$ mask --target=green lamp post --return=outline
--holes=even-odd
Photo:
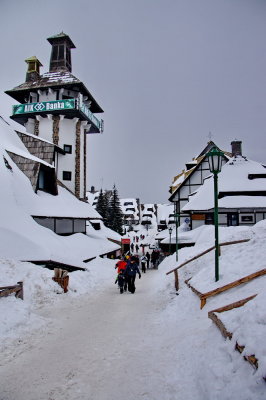
[[[172,231],[173,231],[172,227],[169,227],[168,231],[169,231],[170,240],[169,245],[169,256],[171,253],[171,239]]]
[[[214,182],[214,214],[215,236],[215,281],[219,281],[219,248],[218,225],[218,175],[221,171],[222,163],[222,158],[224,154],[224,153],[219,150],[219,149],[215,147],[208,153],[207,153],[209,165],[210,172],[213,174]]]

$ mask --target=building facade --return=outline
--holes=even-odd
[[[189,200],[189,196],[199,189],[199,187],[203,185],[204,179],[210,175],[210,171],[209,166],[207,153],[215,147],[217,147],[214,142],[210,141],[200,154],[196,157],[190,162],[186,164],[186,169],[185,169],[173,179],[173,182],[170,188],[171,195],[169,199],[170,202],[174,203],[175,209],[175,213],[179,214],[179,221],[181,225],[184,222],[189,222],[191,225],[191,214],[181,209],[187,204]],[[222,161],[222,166],[226,163],[231,155],[231,153],[225,152]]]
[[[72,74],[71,51],[75,46],[69,36],[63,33],[47,38],[52,47],[49,72],[40,75],[41,62],[34,56],[25,60],[28,66],[25,82],[11,90],[5,92],[21,104],[13,106],[13,112],[11,118],[25,127],[30,134],[37,136],[55,145],[58,150],[53,161],[56,171],[57,177],[77,198],[86,200],[86,148],[87,134],[103,132],[103,121],[94,115],[103,111],[84,84]]]

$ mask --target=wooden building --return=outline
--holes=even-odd
[[[248,159],[242,156],[241,150],[235,152],[233,145],[232,152],[234,155],[223,167],[218,176],[218,217],[219,225],[224,226],[239,226],[243,225],[250,226],[266,218],[266,167],[259,163]],[[210,177],[206,178],[203,185],[193,194],[189,198],[189,202],[182,208],[182,212],[189,215],[191,219],[191,228],[193,229],[205,224],[214,224],[214,191],[213,174]],[[241,149],[241,142],[237,142],[239,143]]]

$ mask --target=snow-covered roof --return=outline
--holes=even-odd
[[[169,218],[169,215],[174,213],[174,205],[172,204],[158,204],[157,209],[157,219],[159,224],[161,220],[166,220],[166,222]]]
[[[38,191],[36,196],[32,200],[32,202],[28,202],[27,210],[29,211],[31,215],[38,216],[56,217],[89,218],[96,218],[101,219],[100,214],[89,204],[85,202],[79,200],[66,189],[58,186],[58,196],[52,196],[48,193],[42,191]]]
[[[1,191],[0,224],[0,254],[2,258],[21,260],[52,260],[63,263],[86,268],[82,261],[118,249],[118,245],[111,242],[102,234],[91,232],[87,235],[77,234],[65,237],[59,235],[35,222],[31,215],[48,216],[57,216],[77,218],[100,218],[99,214],[87,203],[80,201],[64,188],[59,187],[59,195],[55,196],[42,192],[34,193],[29,180],[11,159],[6,151],[7,148],[25,152],[25,156],[29,157],[28,151],[20,141],[16,133],[5,123],[0,122],[0,186],[5,189]],[[3,155],[13,169],[11,170],[6,167]]]
[[[42,164],[50,168],[55,168],[50,164],[35,156],[29,153],[29,152],[16,133],[9,123],[4,119],[0,118],[1,141],[1,144],[3,148],[7,151],[28,159]]]
[[[218,188],[219,194],[230,192],[231,196],[226,196],[219,199],[219,207],[229,208],[244,207],[266,207],[266,195],[265,197],[261,195],[261,191],[266,191],[266,178],[252,179],[249,178],[249,174],[265,176],[266,170],[260,163],[241,157],[233,157],[222,168],[221,172],[218,176]],[[214,190],[213,177],[212,174],[209,178],[205,179],[204,183],[196,192],[196,193],[189,197],[189,201],[182,209],[182,211],[199,210],[208,210],[213,208]],[[249,192],[253,196],[249,196]],[[257,192],[257,195],[253,195]]]

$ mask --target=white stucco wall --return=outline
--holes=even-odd
[[[79,195],[82,199],[85,195],[84,190],[84,125],[85,124],[81,123],[80,138],[80,193]]]
[[[29,118],[25,125],[26,131],[29,133],[34,134],[35,120],[36,119],[30,118]]]
[[[46,118],[40,117],[38,117],[40,122],[39,123],[39,136],[46,140],[52,142],[53,144],[53,123],[52,116],[50,116]]]
[[[42,91],[38,91],[39,95],[39,102],[46,101],[55,101],[56,99],[56,92],[52,90],[47,89],[47,90]]]
[[[74,194],[75,190],[75,162],[76,140],[76,120],[73,120],[64,118],[60,120],[59,127],[59,146],[63,149],[65,144],[72,146],[72,154],[59,155],[58,164],[58,179],[64,183]],[[63,180],[63,171],[71,171],[71,181]]]

